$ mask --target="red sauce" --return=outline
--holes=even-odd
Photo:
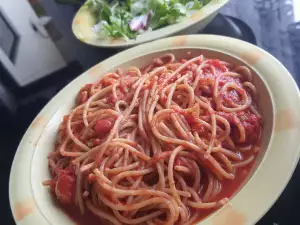
[[[220,60],[216,59],[209,59],[208,62],[208,64],[210,64],[215,67],[217,75],[218,74],[223,73],[223,72],[227,72],[228,70],[228,69]]]
[[[234,176],[235,176],[234,180],[224,180],[220,181],[222,186],[222,190],[212,201],[217,199],[221,199],[226,197],[231,199],[236,194],[249,178],[249,175],[253,168],[255,160],[254,160],[246,166],[235,170]],[[81,215],[78,208],[73,205],[64,204],[61,207],[70,218],[78,225],[87,225],[85,224],[94,225],[104,225],[108,223],[106,221],[96,216],[91,212],[87,209],[84,215]],[[197,221],[201,221],[217,210],[215,209],[200,209],[199,212],[199,216]],[[152,159],[152,163],[155,164],[159,160],[163,158],[167,158],[171,155],[171,151],[169,151],[164,154],[158,155],[154,155]],[[242,158],[247,159],[253,154],[251,151],[247,152],[241,153]],[[175,161],[175,165],[184,165],[183,161],[178,156]],[[256,122],[256,119],[249,117],[249,123]],[[91,183],[95,177],[90,177]],[[196,211],[198,210],[190,208],[190,210]]]
[[[117,90],[116,93],[117,96],[116,97],[112,94],[107,98],[107,102],[112,105],[116,105],[114,104],[119,100],[121,100],[125,98],[125,94],[120,90]]]
[[[160,99],[161,102],[164,106],[167,102],[167,97],[166,96],[162,96]]]
[[[169,158],[172,152],[173,151],[167,151],[165,152],[164,152],[160,154],[154,154],[150,163],[150,164],[154,164],[158,162],[158,161],[162,159]]]
[[[239,169],[235,171],[235,176],[234,180],[226,180],[220,181],[222,186],[222,191],[214,198],[221,199],[225,197],[232,198],[240,189],[246,182],[250,178],[249,175],[253,168],[255,160],[254,160],[246,166]],[[78,225],[106,225],[107,222],[96,216],[88,210],[86,210],[85,214],[81,215],[78,208],[73,205],[63,205],[62,208],[65,213]],[[217,210],[215,209],[200,209],[199,212],[199,216],[197,221],[201,221]],[[242,153],[242,156],[247,159],[252,154],[245,152],[247,153]],[[177,165],[182,165],[182,160],[176,161]],[[195,209],[189,208],[193,211],[198,211]]]
[[[72,204],[75,198],[75,187],[76,179],[73,168],[68,168],[64,170],[55,171],[55,178],[51,181],[50,187],[55,194],[63,209],[70,218],[75,221],[77,225],[96,225],[107,224],[107,222],[86,209],[85,215],[81,215],[78,208]],[[236,144],[240,139],[237,125],[242,125],[246,134],[246,139],[243,145],[254,143],[258,143],[261,131],[261,119],[249,110],[234,113],[216,112],[216,114],[225,118],[230,124],[232,130],[231,137]],[[251,163],[234,171],[234,180],[223,180],[219,181],[222,187],[221,192],[209,201],[219,200],[226,197],[231,198],[236,194],[249,178],[249,174],[253,170],[255,159]],[[217,76],[222,73],[228,71],[227,66],[219,60],[215,59],[211,59],[207,62],[215,68],[216,73],[209,67],[204,67],[198,84],[201,89],[201,95],[205,97],[212,97],[212,86]],[[182,114],[194,133],[197,132],[200,137],[207,137],[209,133],[205,125],[191,113],[183,111],[174,108],[174,112]],[[94,146],[99,145],[102,139],[109,133],[113,126],[113,122],[107,118],[101,120],[97,120],[93,128],[96,136],[92,141]],[[238,104],[242,104],[241,95],[245,91],[241,88],[232,89],[228,88],[222,95],[222,104],[229,107],[233,103]],[[165,144],[166,151],[160,154],[154,154],[148,166],[154,166],[159,160],[169,158],[172,153],[172,149],[170,144]],[[88,84],[79,91],[77,98],[77,104],[82,104],[86,102],[91,93],[92,84]],[[111,94],[107,99],[108,103],[114,105],[117,100],[126,98],[124,89],[131,85],[124,83],[124,88],[117,90],[117,98]],[[221,76],[219,80],[219,90],[228,82],[234,82],[238,87],[242,87],[240,79],[229,76]],[[203,155],[198,155],[194,153],[189,154],[194,160],[199,161],[209,170],[216,170]],[[216,211],[216,209],[201,209],[199,212],[198,222]],[[184,161],[181,157],[176,157],[174,164],[176,166],[186,166],[192,171],[194,171],[193,165],[186,165]],[[194,75],[199,65],[194,62],[181,72],[182,76],[188,70],[192,71]],[[101,80],[101,84],[104,88],[114,83],[116,79],[111,77]],[[210,112],[206,110],[200,118],[210,124]],[[164,82],[171,74],[165,73],[158,77],[158,83]],[[241,157],[245,160],[252,156],[254,153],[250,151],[241,153]],[[112,201],[116,200],[107,191],[101,190],[106,197]],[[167,59],[154,61],[154,67],[164,64]],[[204,187],[208,186],[208,179],[205,177],[200,177]],[[164,106],[167,101],[167,96],[161,96],[160,101]],[[95,181],[96,177],[90,173],[88,180],[91,183]],[[95,160],[97,165],[101,165],[101,159],[95,154]],[[224,140],[221,145],[230,150],[230,145]],[[154,82],[145,85],[143,90],[152,88]],[[80,132],[83,127],[75,127],[76,132]],[[194,212],[199,210],[190,207],[190,210]],[[67,122],[68,116],[65,116],[63,121]],[[192,183],[193,179],[188,179],[188,184]],[[214,110],[217,106],[210,104]],[[155,179],[150,178],[155,184]],[[172,79],[166,83],[172,83]],[[135,170],[141,170],[140,166]],[[133,205],[127,205],[128,209]],[[191,84],[193,80],[187,81]],[[181,61],[186,63],[186,60]],[[176,93],[174,98],[176,99]]]
[[[238,78],[236,78],[229,76],[221,76],[219,79],[219,86],[223,86],[225,83],[232,82],[240,86],[241,86],[241,84]]]
[[[103,81],[102,79],[100,83],[104,86],[102,87],[106,87],[112,85],[116,80],[116,79],[111,77],[107,77],[103,79]]]
[[[160,77],[159,75],[158,82],[159,84],[162,83],[162,82],[170,77],[170,75],[171,74],[166,73],[162,74]]]
[[[185,164],[181,158],[182,157],[176,157],[176,159],[174,163],[174,166],[184,166]]]
[[[55,193],[56,199],[62,204],[72,204],[75,197],[76,185],[76,181],[75,170],[74,166],[70,166],[64,169],[59,168],[55,168],[53,172],[53,179],[49,181],[50,186],[52,193]]]
[[[93,145],[96,146],[100,145],[101,141],[99,138],[95,138],[97,139],[93,139]]]
[[[236,92],[238,91],[232,90],[227,93],[222,93],[222,96],[225,103],[224,105],[229,106],[231,102],[233,102],[237,104],[241,104],[239,103],[241,102],[239,94]]]
[[[91,92],[91,87],[94,85],[92,84],[86,84],[83,88],[82,87],[78,93],[76,100],[77,105],[80,105],[86,102],[90,96]]]
[[[220,181],[222,186],[222,191],[214,198],[217,199],[221,199],[226,197],[230,199],[234,197],[238,192],[250,178],[250,172],[254,169],[255,161],[254,159],[252,162],[245,166],[236,170],[235,172],[235,176],[234,180],[226,180]],[[204,219],[216,211],[216,209],[208,209],[206,210],[202,208],[200,212],[203,214],[199,214],[197,221],[200,221]],[[242,155],[245,159],[249,158],[252,154],[245,152],[247,153],[242,153]]]
[[[109,132],[113,126],[113,124],[110,120],[106,119],[101,119],[103,120],[97,120],[95,124],[94,129],[96,133],[99,138],[104,138]]]
[[[104,220],[94,214],[89,210],[86,209],[84,214],[82,215],[79,210],[75,205],[66,205],[62,207],[63,210],[69,217],[71,219],[75,222],[76,222],[76,225],[107,225],[107,221]]]
[[[63,175],[59,176],[56,182],[55,192],[56,196],[61,203],[64,204],[72,204],[75,196],[76,186],[76,177],[71,175]]]
[[[181,111],[176,111],[183,115],[189,125],[190,125],[192,132],[196,131],[199,135],[201,137],[207,137],[208,131],[206,127],[194,116],[192,114]],[[208,117],[201,118],[205,120],[208,119],[206,118]]]
[[[259,139],[261,127],[260,118],[254,114],[249,112],[249,110],[246,111],[238,112],[237,115],[239,118],[243,127],[244,127],[247,137],[246,143],[252,143],[258,140]]]

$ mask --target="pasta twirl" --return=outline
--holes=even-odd
[[[59,128],[55,151],[49,154],[49,167],[53,179],[44,182],[51,190],[62,205],[75,205],[83,215],[88,211],[113,224],[192,224],[226,203],[228,199],[245,177],[256,157],[261,130],[261,117],[255,103],[256,88],[253,84],[250,70],[244,66],[235,66],[217,59],[208,59],[201,55],[193,58],[185,59],[178,59],[172,54],[166,54],[153,60],[151,64],[141,69],[134,67],[122,69],[102,75],[96,84],[88,84],[79,91],[75,107],[63,120]]]

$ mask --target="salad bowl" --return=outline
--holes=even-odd
[[[193,33],[197,33],[208,25],[217,14],[220,9],[230,0],[176,0],[172,1],[158,0],[131,0],[112,2],[109,0],[88,0],[79,10],[75,16],[72,25],[72,30],[77,39],[84,43],[98,47],[109,48],[126,48],[165,37],[182,34]]]

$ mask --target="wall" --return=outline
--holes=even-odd
[[[38,19],[27,0],[0,0],[0,6],[1,10],[6,15],[4,15],[13,26],[20,36],[20,40],[17,51],[15,62],[13,65],[0,49],[0,59],[9,72],[20,85],[21,86],[25,85],[50,73],[66,65],[65,62],[56,47],[50,39],[45,38],[39,33],[33,30],[31,23],[37,23]]]

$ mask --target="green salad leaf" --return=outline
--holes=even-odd
[[[186,4],[186,7],[190,10],[197,10],[201,9],[204,5],[203,3],[197,0],[193,0],[195,1],[191,1]]]
[[[94,31],[115,38],[122,37],[126,39],[134,39],[138,34],[146,29],[155,29],[179,22],[188,15],[190,11],[200,9],[212,0],[118,0],[87,0],[86,6],[94,16],[97,22]]]
[[[128,22],[133,16],[128,5],[131,5],[131,0],[124,1],[120,2],[120,3],[116,1],[109,4],[104,0],[89,0],[86,4],[91,11],[99,22],[106,21],[107,23],[102,25],[100,31],[104,31],[107,35],[115,38],[122,37],[126,39],[131,39],[136,37],[136,32],[132,32],[129,27]]]

